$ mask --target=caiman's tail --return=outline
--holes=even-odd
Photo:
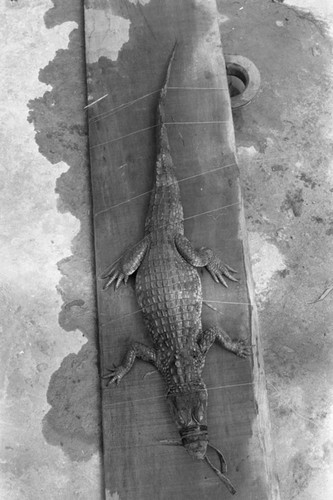
[[[155,181],[148,214],[146,221],[146,232],[162,228],[167,229],[171,226],[179,231],[183,231],[183,211],[181,203],[178,183],[173,162],[171,155],[165,116],[165,105],[168,86],[172,64],[175,56],[177,45],[177,40],[174,45],[169,59],[165,78],[163,86],[160,92],[157,113],[157,152]]]
[[[170,155],[170,149],[169,145],[168,136],[165,123],[166,122],[165,115],[165,104],[167,92],[170,76],[172,64],[175,56],[177,45],[177,41],[176,41],[169,59],[167,70],[163,87],[161,88],[159,100],[157,113],[158,127],[158,148],[159,146],[158,154],[168,152]]]
[[[172,65],[175,56],[177,45],[177,41],[176,41],[169,59],[165,78],[163,87],[161,88],[157,111],[157,153],[156,176],[156,186],[162,185],[166,186],[176,181],[173,162],[171,156],[166,122],[165,109],[166,98]]]

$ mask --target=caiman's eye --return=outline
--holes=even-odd
[[[178,418],[179,422],[183,425],[186,425],[187,421],[186,414],[185,414],[182,412],[178,412]]]
[[[207,398],[207,394],[206,390],[201,390],[199,393],[199,397],[201,404],[206,404]]]
[[[197,409],[196,409],[193,415],[193,418],[196,422],[201,423],[204,418],[204,412],[203,408],[199,408]]]

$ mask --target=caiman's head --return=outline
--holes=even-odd
[[[194,458],[202,460],[206,454],[208,442],[207,421],[207,401],[208,397],[206,388],[203,386],[193,390],[187,389],[181,392],[168,393],[167,398],[174,419],[178,428],[184,446],[189,454]]]
[[[206,387],[202,384],[198,384],[195,388],[191,387],[182,390],[170,391],[167,395],[167,399],[173,416],[180,433],[183,445],[191,457],[196,459],[203,460],[209,465],[232,494],[236,493],[235,488],[225,474],[226,470],[226,462],[221,451],[208,443],[207,420],[207,403],[208,397]],[[219,458],[221,468],[220,470],[215,467],[207,456],[207,446],[215,451]]]

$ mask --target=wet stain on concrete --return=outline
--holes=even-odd
[[[333,267],[332,176],[331,172],[332,146],[332,43],[327,37],[327,29],[312,16],[287,7],[281,3],[256,0],[245,3],[241,12],[237,3],[218,0],[219,11],[229,20],[221,24],[221,38],[225,53],[243,55],[252,59],[261,72],[262,88],[252,104],[234,113],[236,140],[238,150],[248,230],[258,238],[273,244],[285,260],[286,267],[277,269],[274,276],[267,275],[262,287],[257,288],[257,299],[261,306],[259,316],[264,343],[264,359],[273,430],[273,444],[276,455],[276,470],[280,478],[281,498],[290,499],[316,498],[323,500],[331,496],[329,485],[329,471],[333,461],[322,452],[333,420],[331,388],[328,380],[333,377],[332,350],[332,319],[328,302],[323,301],[310,305],[330,283],[329,270]],[[267,263],[276,263],[276,256],[266,261],[260,247],[254,255],[253,271],[263,278]],[[242,153],[251,145],[255,147],[254,155]],[[276,21],[282,21],[282,26],[276,25]]]
[[[79,307],[83,307],[85,303],[84,300],[80,299],[77,299],[65,304],[64,304],[63,308],[67,311],[73,307],[75,306]]]
[[[99,416],[95,414],[99,406],[99,381],[93,368],[96,373],[97,358],[96,353],[87,343],[78,354],[70,354],[63,361],[59,369],[52,375],[48,391],[48,403],[52,406],[44,420],[43,425],[44,436],[50,444],[61,446],[63,450],[72,460],[81,461],[88,461],[99,445]]]
[[[282,173],[288,170],[288,169],[287,165],[277,164],[273,165],[272,164],[271,170],[274,172],[280,172],[282,174],[284,174]]]
[[[281,207],[281,210],[287,210],[291,209],[295,217],[300,217],[302,213],[303,205],[304,202],[303,193],[302,189],[299,188],[294,191],[288,191],[285,198],[284,202]]]
[[[255,61],[263,77],[262,89],[254,104],[234,114],[237,142],[245,147],[254,143],[260,155],[241,164],[246,196],[247,223],[250,230],[257,231],[274,243],[288,261],[289,278],[269,282],[270,295],[260,318],[265,341],[265,361],[273,423],[273,434],[283,498],[326,498],[310,486],[320,471],[324,482],[327,466],[332,464],[332,444],[327,440],[328,424],[331,413],[330,386],[327,382],[332,376],[332,334],[325,301],[309,307],[309,302],[319,295],[327,278],[327,268],[331,266],[333,225],[331,207],[332,186],[325,185],[332,148],[327,128],[330,111],[327,106],[331,93],[330,65],[332,49],[323,29],[312,19],[272,2],[253,0],[240,11],[238,3],[220,2],[223,15],[222,40],[225,52],[244,54]],[[85,122],[80,111],[85,104],[82,35],[73,31],[69,50],[59,50],[55,59],[41,71],[41,80],[52,85],[52,90],[30,103],[32,121],[36,129],[36,138],[41,152],[53,163],[64,159],[71,169],[58,180],[59,211],[69,211],[80,219],[83,228],[73,243],[73,257],[58,263],[63,276],[58,288],[64,302],[58,321],[68,336],[73,329],[79,329],[88,341],[80,352],[66,357],[51,378],[48,395],[51,408],[44,420],[44,433],[48,442],[60,447],[74,460],[86,460],[99,445],[99,423],[98,400],[98,387],[93,288],[93,273],[90,254],[92,250],[89,207],[90,206]],[[54,7],[45,14],[45,21],[48,28],[71,19],[82,24],[81,1],[54,0]],[[306,198],[299,217],[288,217],[289,211],[279,210],[291,186],[306,191]],[[32,377],[11,377],[10,390],[19,393],[23,384],[31,384]],[[53,346],[39,338],[32,347],[39,353],[52,356]],[[36,378],[45,369],[47,362],[38,362]],[[287,15],[288,20],[282,29],[275,25]],[[29,460],[28,452],[22,450],[22,463]],[[314,228],[322,233],[317,239],[313,237]],[[296,388],[303,388],[302,398],[297,396]],[[19,6],[25,2],[10,2],[6,5]],[[76,300],[85,302],[71,306]],[[317,179],[323,179],[321,188]],[[29,326],[28,316],[24,325]]]
[[[47,394],[48,403],[52,406],[43,420],[43,433],[48,443],[61,447],[73,461],[86,461],[100,449],[100,418],[99,385],[95,309],[92,228],[90,210],[91,202],[88,158],[86,118],[83,112],[86,100],[83,30],[83,12],[80,0],[68,2],[60,0],[54,0],[54,7],[47,11],[44,18],[46,26],[50,28],[70,20],[77,22],[80,28],[71,32],[68,50],[59,50],[53,60],[45,67],[40,70],[39,80],[53,87],[41,97],[29,102],[29,120],[34,124],[39,151],[53,164],[64,160],[71,168],[58,179],[56,190],[59,196],[58,208],[61,213],[69,212],[81,221],[81,229],[72,242],[72,256],[59,262],[58,267],[62,274],[58,289],[63,301],[63,305],[59,314],[59,323],[64,331],[64,335],[70,335],[71,331],[81,331],[87,342],[77,354],[71,354],[66,357],[51,378]]]
[[[281,278],[286,278],[289,274],[290,276],[290,271],[291,270],[285,269],[284,269],[280,271],[279,269],[278,274]]]
[[[314,181],[307,173],[303,172],[297,177],[302,181],[303,181],[305,187],[313,189],[317,186],[317,182]]]
[[[324,223],[324,219],[321,217],[317,216],[313,216],[310,218],[318,224],[322,224]]]
[[[333,220],[331,223],[330,221],[330,225],[329,229],[326,230],[326,235],[330,236],[333,235]]]

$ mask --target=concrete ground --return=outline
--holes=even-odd
[[[1,326],[1,474],[0,497],[9,500],[102,499],[102,485],[98,365],[95,314],[94,279],[87,143],[82,4],[81,0],[5,0],[1,5],[1,44],[2,92],[0,97],[2,150],[1,171]],[[332,304],[333,294],[328,293],[333,282],[332,270],[333,212],[331,201],[333,189],[332,160],[332,45],[328,35],[329,29],[323,20],[285,5],[278,0],[218,0],[222,42],[226,53],[237,53],[250,57],[257,65],[262,75],[262,88],[254,103],[234,115],[236,137],[262,333],[277,471],[283,500],[324,500],[333,497],[333,485]],[[328,20],[333,13],[328,2],[316,0],[314,14]],[[314,6],[309,0],[294,0],[299,5]]]
[[[252,262],[264,349],[265,368],[273,431],[273,441],[282,499],[323,500],[333,497],[333,365],[332,294],[320,301],[315,302],[333,283],[333,215],[332,195],[333,191],[332,102],[332,44],[328,38],[325,24],[308,15],[278,3],[254,0],[242,3],[242,11],[238,2],[220,2],[222,43],[226,53],[239,53],[253,60],[262,74],[262,89],[255,101],[248,107],[234,114],[234,118]]]

